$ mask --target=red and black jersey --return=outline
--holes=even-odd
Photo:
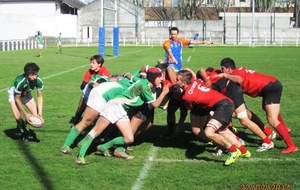
[[[96,74],[101,76],[105,76],[110,78],[110,75],[109,71],[105,66],[101,66],[99,70],[96,72],[90,69],[86,72],[84,76],[83,81],[84,82],[88,83],[91,77]]]
[[[187,88],[183,96],[183,100],[188,104],[189,108],[191,108],[195,106],[201,108],[208,109],[212,109],[216,103],[224,99],[228,99],[231,103],[232,101],[232,100],[217,91],[207,87],[203,81],[199,79],[197,79],[192,82]]]
[[[241,85],[243,92],[244,93],[252,97],[255,97],[259,95],[267,84],[271,82],[275,82],[277,80],[276,78],[272,76],[259,73],[253,70],[249,70],[245,68],[241,67],[239,68],[234,69],[232,74],[235,75],[239,76],[243,79],[243,83]]]

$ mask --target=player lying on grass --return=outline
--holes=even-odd
[[[24,69],[24,73],[17,76],[12,84],[12,85],[8,91],[8,100],[14,117],[17,123],[17,127],[21,133],[22,139],[24,142],[28,142],[29,135],[29,131],[26,127],[26,123],[31,123],[30,116],[35,115],[42,116],[43,104],[43,100],[42,91],[44,87],[42,78],[38,74],[40,68],[36,63],[30,62],[25,65]],[[38,89],[37,90],[37,104],[35,101],[31,93],[34,88]],[[30,113],[26,112],[23,106],[24,105],[26,106]],[[25,118],[25,120],[22,119],[22,114]]]

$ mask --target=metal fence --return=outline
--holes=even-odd
[[[248,37],[250,38],[241,38],[237,40],[236,37],[226,37],[226,39],[222,38],[213,37],[209,37],[205,40],[209,41],[213,41],[215,46],[299,46],[300,40],[300,34],[294,37],[288,37],[280,36],[274,39],[267,38],[267,37],[254,38]],[[163,42],[169,37],[167,36],[161,36],[159,37],[146,37],[141,39],[135,38],[119,38],[119,46],[162,46]],[[25,39],[21,40],[4,40],[0,41],[0,51],[8,51],[29,49],[33,49],[37,48],[37,44],[36,44],[35,40],[29,39]],[[79,39],[73,38],[66,38],[61,40],[64,47],[68,46],[72,47],[85,46],[98,46],[98,39],[96,38]],[[53,46],[56,46],[56,39],[52,39],[45,42],[45,48]],[[113,38],[106,38],[105,46],[113,46]]]

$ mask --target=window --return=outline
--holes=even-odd
[[[213,0],[206,0],[206,4],[209,5],[213,4]]]

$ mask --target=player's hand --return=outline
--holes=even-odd
[[[172,56],[169,60],[170,62],[174,64],[178,64],[178,61],[173,57]]]
[[[212,84],[212,83],[208,78],[205,82],[206,86],[210,87]]]
[[[168,94],[169,93],[169,89],[171,85],[172,84],[168,84],[164,86],[162,92],[164,95]]]
[[[27,123],[32,124],[32,122],[30,118],[33,114],[27,114],[26,113],[25,118],[27,122]]]

